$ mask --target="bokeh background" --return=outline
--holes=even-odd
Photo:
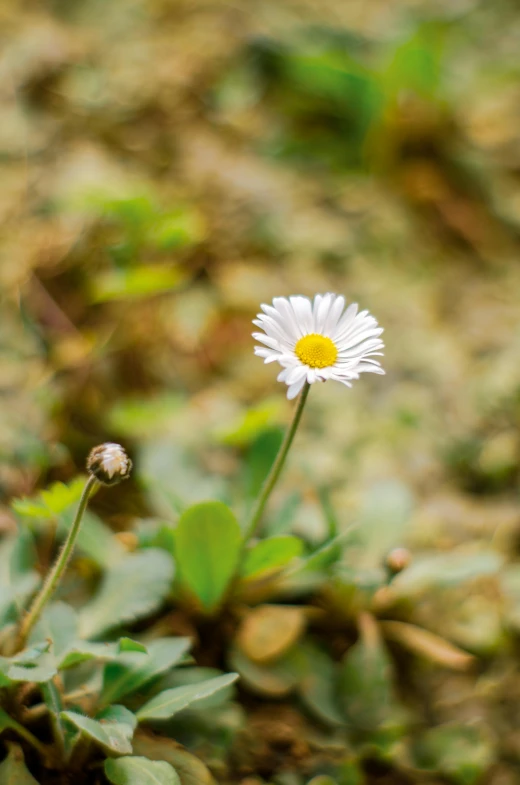
[[[245,3],[217,0],[56,0],[47,2],[4,0],[0,9],[1,312],[0,321],[0,523],[6,531],[14,525],[7,501],[81,472],[87,450],[104,439],[125,443],[137,464],[133,482],[95,500],[96,508],[116,530],[138,526],[165,502],[158,491],[147,497],[142,488],[147,475],[162,478],[170,499],[178,493],[193,500],[221,494],[241,505],[232,488],[256,481],[242,476],[241,457],[261,435],[268,446],[252,470],[262,472],[270,444],[291,413],[275,371],[254,357],[251,324],[260,304],[278,295],[335,291],[369,309],[385,328],[385,377],[365,375],[351,391],[333,383],[315,386],[273,509],[291,511],[293,530],[319,542],[329,526],[331,508],[339,527],[349,525],[381,491],[379,550],[397,543],[433,558],[435,587],[418,602],[418,619],[457,644],[494,662],[492,676],[476,690],[474,675],[456,674],[438,684],[441,718],[456,714],[485,724],[487,737],[501,731],[508,757],[520,762],[520,743],[513,718],[518,685],[514,634],[520,623],[519,539],[520,293],[520,10],[515,0],[267,0]],[[410,510],[405,529],[388,537],[384,511],[389,494]],[[505,767],[496,783],[514,783]]]

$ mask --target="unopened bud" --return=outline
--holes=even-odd
[[[403,547],[399,547],[394,549],[387,555],[385,563],[388,570],[394,575],[399,573],[407,567],[409,566],[412,556],[409,550]]]
[[[105,485],[114,485],[124,480],[128,479],[132,468],[132,463],[125,451],[119,444],[113,443],[106,443],[93,448],[90,453],[87,460],[87,470],[92,475],[101,483]]]

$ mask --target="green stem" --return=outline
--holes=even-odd
[[[51,752],[49,747],[38,740],[34,734],[21,724],[11,718],[10,719],[10,727],[18,733],[18,735],[34,747],[44,759],[48,759]]]
[[[74,547],[80,527],[82,518],[92,491],[97,482],[96,478],[92,475],[88,479],[79,502],[75,518],[64,543],[42,587],[33,602],[27,614],[23,619],[19,629],[17,641],[17,651],[24,647],[30,633],[40,617],[45,606],[49,601],[55,590],[66,568]]]
[[[244,543],[247,543],[256,533],[260,523],[266,505],[272,491],[280,475],[300,421],[303,410],[310,387],[309,383],[306,382],[299,396],[292,420],[287,430],[275,460],[267,477],[264,482],[254,506],[244,535]]]
[[[66,746],[65,733],[62,724],[60,716],[62,709],[60,694],[54,680],[50,679],[47,683],[41,683],[41,693],[49,712],[50,721],[56,748],[59,759],[63,762],[65,758]]]

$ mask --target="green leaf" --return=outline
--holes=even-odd
[[[56,483],[33,499],[18,499],[13,502],[13,508],[18,515],[31,519],[40,527],[46,525],[49,519],[57,521],[57,533],[60,538],[64,538],[69,530],[76,512],[78,502],[86,482],[85,477],[78,477],[67,485],[60,483]],[[78,536],[77,547],[97,564],[103,567],[112,565],[126,552],[108,527],[93,512],[86,510]]]
[[[0,687],[8,686],[12,683],[8,676],[7,677],[7,672],[11,664],[9,659],[0,655]]]
[[[263,402],[254,407],[250,407],[243,412],[231,423],[217,429],[215,435],[218,440],[225,444],[238,447],[244,447],[250,444],[259,437],[265,430],[270,430],[275,421],[282,416],[283,405],[278,397]]]
[[[102,710],[96,715],[96,719],[103,723],[108,722],[113,722],[130,726],[134,731],[137,726],[137,720],[136,715],[123,705],[114,704]]]
[[[175,554],[181,583],[187,586],[196,596],[206,610],[212,610],[219,604],[235,572],[240,554],[242,535],[239,525],[229,508],[221,502],[204,502],[191,507],[183,513],[174,532]]]
[[[152,760],[165,761],[171,764],[178,774],[182,785],[215,785],[215,781],[211,773],[201,760],[189,752],[174,741],[163,736],[152,736],[148,734],[137,733],[134,740],[134,751],[136,755],[140,755]]]
[[[161,692],[142,707],[136,714],[139,721],[154,719],[166,719],[171,717],[188,706],[200,700],[208,697],[230,685],[238,678],[238,674],[233,673],[224,675],[196,684],[182,686]]]
[[[12,503],[13,510],[18,514],[24,517],[45,518],[51,518],[59,515],[72,505],[79,501],[85,485],[85,477],[77,477],[68,484],[57,482],[51,485],[48,489],[41,491],[39,495],[33,498],[29,498],[15,499]]]
[[[178,444],[174,443],[171,439],[162,437],[143,444],[139,452],[138,459],[141,479],[144,483],[153,507],[167,520],[177,519],[179,513],[189,505],[210,498],[223,498],[224,481],[220,477],[208,475],[202,472],[194,457]]]
[[[293,559],[301,555],[303,548],[303,544],[301,540],[295,536],[285,535],[281,535],[262,540],[247,551],[241,569],[241,576],[245,578],[251,578],[256,577],[270,571],[279,569],[287,564]]]
[[[59,662],[59,670],[64,670],[86,661],[93,660],[108,661],[117,659],[120,656],[117,643],[100,643],[85,641],[75,641],[70,647]]]
[[[438,772],[445,776],[458,785],[474,785],[479,782],[496,758],[491,739],[477,726],[466,726],[449,723],[427,730],[420,738],[415,747],[414,753],[419,766],[427,771]]]
[[[11,666],[7,672],[8,678],[12,681],[43,683],[49,681],[57,672],[55,661],[50,654],[45,661],[38,665],[19,666],[15,665]]]
[[[120,699],[124,696],[138,689],[148,682],[171,668],[178,662],[190,647],[190,638],[164,638],[153,641],[148,647],[148,654],[130,653],[120,657],[117,661],[106,665],[103,677],[103,686],[101,696],[102,703],[106,704]]]
[[[29,639],[29,644],[33,644],[46,641],[51,643],[50,650],[53,656],[59,660],[68,649],[77,636],[78,618],[76,611],[69,605],[63,602],[55,602],[45,608],[42,616],[33,630]]]
[[[386,65],[382,73],[382,82],[390,99],[397,101],[404,92],[413,92],[425,99],[433,100],[439,88],[442,70],[442,58],[444,38],[441,26],[431,23],[423,23],[393,51],[391,59]]]
[[[199,666],[189,667],[182,666],[171,671],[160,681],[160,691],[164,692],[168,689],[178,688],[183,686],[201,684],[202,682],[222,675],[222,671],[216,668]],[[222,688],[217,692],[203,699],[198,700],[196,705],[192,710],[199,712],[211,712],[215,709],[231,701],[234,694],[234,688],[232,683],[228,687]]]
[[[59,661],[59,669],[64,670],[80,663],[91,660],[108,661],[117,660],[131,651],[147,653],[147,647],[136,641],[123,637],[116,643],[93,642],[78,640],[74,640],[68,647]]]
[[[80,632],[83,637],[95,637],[109,629],[145,616],[157,609],[168,593],[174,573],[172,558],[161,549],[149,549],[140,553],[128,554],[106,572],[100,589],[94,599],[84,607],[80,615]]]
[[[148,241],[158,248],[166,250],[183,247],[195,244],[203,240],[206,233],[204,222],[202,215],[192,208],[182,207],[157,217],[148,235]]]
[[[11,502],[11,506],[14,512],[18,515],[25,518],[44,518],[49,515],[49,511],[46,505],[40,500],[23,497],[15,499]]]
[[[26,768],[22,748],[17,744],[11,742],[7,742],[9,750],[7,756],[0,765],[0,782],[4,785],[39,785],[38,783]]]
[[[63,724],[61,713],[63,709],[60,693],[52,679],[47,682],[40,685],[41,693],[44,701],[49,711],[49,719],[53,730],[53,734],[55,741],[61,752],[68,752],[68,743],[67,732]]]
[[[350,726],[355,730],[374,732],[387,721],[392,709],[394,701],[392,679],[392,664],[388,653],[381,640],[375,620],[365,613],[360,620],[360,638],[347,652],[340,667],[339,691],[344,711]]]
[[[257,437],[251,447],[248,453],[245,464],[245,495],[250,499],[254,499],[260,492],[262,485],[266,478],[279,451],[283,439],[284,433],[282,429],[278,427],[274,427],[266,430]]]
[[[163,265],[144,264],[140,266],[127,269],[114,269],[99,275],[93,284],[91,292],[91,301],[97,303],[121,299],[138,299],[177,289],[186,281],[186,274],[179,268]]]
[[[31,533],[23,530],[19,535],[5,538],[0,544],[0,626],[14,620],[38,585],[40,577],[33,569],[36,558]]]
[[[78,550],[91,559],[94,563],[103,568],[108,569],[127,554],[125,549],[111,531],[97,516],[87,509],[83,516],[82,523],[78,536],[77,543]],[[63,538],[69,530],[76,512],[77,507],[73,506],[61,514],[58,521],[58,535]]]
[[[308,707],[319,719],[332,726],[345,725],[345,720],[339,709],[337,698],[337,666],[327,654],[317,647],[310,644],[305,644],[304,649],[306,660],[306,671],[298,686],[299,691],[303,701]]]
[[[244,684],[253,692],[260,695],[278,698],[287,695],[295,688],[306,673],[307,663],[301,647],[295,646],[276,661],[268,664],[259,664],[250,659],[236,645],[231,648],[229,658],[230,666],[237,671]]]
[[[108,411],[106,415],[106,421],[109,428],[124,436],[141,439],[148,437],[152,434],[163,433],[168,424],[182,408],[184,400],[180,394],[165,393],[165,394],[142,398],[129,398],[117,401]]]
[[[401,597],[409,598],[414,595],[439,587],[451,587],[480,577],[499,574],[503,565],[504,559],[499,553],[490,549],[477,551],[461,548],[448,553],[438,553],[423,557],[417,556],[409,567],[395,577],[391,584],[392,592]]]
[[[147,647],[143,644],[127,637],[121,637],[118,643],[118,653],[129,652],[135,652],[148,653]]]
[[[45,682],[52,678],[57,672],[56,659],[50,651],[51,641],[44,642],[35,644],[11,658],[11,664],[7,671],[8,678],[13,681],[24,681],[40,683]]]
[[[106,759],[105,764],[105,773],[110,782],[114,785],[180,785],[180,780],[174,768],[168,763],[164,761],[151,761],[143,757],[122,757],[118,759]]]
[[[397,481],[382,481],[373,484],[368,490],[361,509],[355,533],[356,543],[349,552],[352,557],[349,563],[355,563],[357,569],[375,567],[380,565],[391,548],[401,544],[409,521],[412,507],[412,496],[407,486]]]
[[[68,722],[89,738],[110,752],[122,755],[131,754],[132,750],[131,741],[135,726],[135,718],[133,714],[123,707],[110,707],[111,711],[103,715],[98,719],[93,719],[73,711],[61,712],[60,717]]]

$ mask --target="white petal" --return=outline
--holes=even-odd
[[[296,382],[288,387],[287,396],[288,399],[291,400],[297,396],[303,387],[306,379],[303,379],[297,382]]]
[[[287,368],[283,368],[281,372],[279,373],[277,377],[277,381],[282,382],[287,382],[287,378],[290,373],[292,369],[289,367],[285,367]]]
[[[369,337],[378,337],[382,334],[383,329],[378,327],[376,322],[376,326],[358,325],[354,325],[344,334],[336,337],[336,344],[339,348],[343,346],[350,347]]]
[[[303,330],[302,335],[313,333],[313,325],[312,310],[310,301],[308,298],[301,296],[294,296],[290,298],[290,302],[295,314],[295,318],[298,324]]]
[[[370,339],[355,346],[349,350],[341,350],[338,354],[338,360],[343,360],[361,356],[381,348],[381,342],[377,339]]]
[[[269,349],[261,347],[255,347],[255,355],[259,356],[263,358],[265,363],[268,364],[275,361],[280,361],[281,355],[277,352],[275,352]]]
[[[302,380],[300,379],[305,379],[307,372],[307,367],[303,365],[299,365],[292,368],[286,379],[286,384],[291,385]]]
[[[280,345],[279,341],[274,338],[263,333],[253,333],[253,337],[258,341],[264,344],[270,348],[274,350],[280,351]]]
[[[361,362],[363,363],[359,363],[356,369],[358,373],[365,372],[370,372],[378,374],[384,375],[385,373],[384,369],[379,366],[373,365],[366,362]]]
[[[295,340],[287,330],[273,319],[264,315],[263,320],[254,320],[257,324],[268,336],[273,338],[279,342],[279,345],[287,350],[292,350],[296,342]]]
[[[292,333],[296,341],[305,334],[304,333],[299,324],[295,316],[295,313],[289,301],[285,298],[274,298],[273,303],[275,306],[275,310],[279,317],[284,320],[284,324],[287,324]]]
[[[342,296],[337,296],[331,306],[328,315],[324,323],[323,330],[324,334],[330,337],[332,333],[336,330],[337,325],[345,306],[345,298]]]
[[[328,315],[331,302],[332,295],[328,293],[324,295],[316,295],[314,299],[313,310],[313,332],[320,334],[322,334],[325,320]]]
[[[337,336],[342,334],[349,326],[354,320],[356,316],[358,308],[358,303],[351,303],[348,307],[342,316],[338,323],[337,328],[335,332],[331,337],[336,341]]]
[[[318,379],[324,381],[325,381],[330,378],[331,378],[334,372],[334,368],[328,367],[329,368],[317,369],[316,370],[316,374]]]

